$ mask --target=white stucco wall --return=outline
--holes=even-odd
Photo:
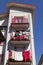
[[[30,29],[31,41],[30,42],[31,48],[32,60],[32,65],[36,65],[36,63],[35,52],[34,42],[34,38],[33,29],[32,17],[32,14],[30,12]]]

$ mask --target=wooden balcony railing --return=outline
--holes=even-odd
[[[15,29],[16,30],[24,30],[28,29],[29,25],[29,23],[11,23],[11,28]]]

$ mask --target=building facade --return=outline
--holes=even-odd
[[[0,50],[1,48],[0,53],[0,61],[2,61],[4,65],[8,64],[9,65],[13,65],[17,64],[15,65],[19,64],[23,65],[21,64],[30,65],[36,65],[35,53],[34,42],[33,27],[33,23],[34,11],[35,7],[31,5],[22,4],[14,3],[8,3],[7,6],[7,12],[5,14],[1,14],[0,17],[0,32],[2,33],[1,37],[3,38],[0,38]],[[3,39],[4,37],[4,41]]]
[[[38,65],[43,65],[43,54],[42,54],[40,59]]]

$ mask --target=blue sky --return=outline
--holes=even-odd
[[[0,0],[0,14],[3,13],[5,13],[7,11],[6,8],[6,3],[11,2],[15,2],[27,4],[31,4],[35,6],[36,7],[35,11],[34,24],[34,37],[35,47],[36,57],[36,61],[37,65],[38,65],[39,60],[41,55],[43,52],[43,0]]]

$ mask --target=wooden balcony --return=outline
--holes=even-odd
[[[32,61],[32,57],[30,60],[26,61],[16,61],[13,59],[8,59],[7,63],[5,64],[8,65],[31,65]]]
[[[11,28],[15,29],[16,30],[24,30],[28,29],[29,25],[29,23],[11,23]]]
[[[23,45],[21,46],[25,45],[29,45],[30,41],[31,40],[10,40],[9,42],[10,44],[19,45]]]
[[[31,62],[9,62],[5,65],[31,65]]]

